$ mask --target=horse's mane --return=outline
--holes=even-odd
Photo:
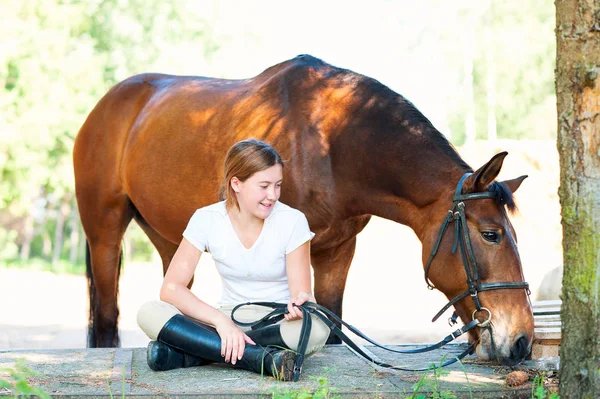
[[[401,95],[395,92],[380,82],[372,78],[360,75],[368,91],[378,98],[381,103],[386,105],[386,111],[390,113],[393,119],[390,123],[399,123],[394,121],[400,121],[411,126],[419,126],[424,136],[434,145],[452,160],[467,172],[473,172],[472,168],[462,159],[452,144],[446,138],[443,134],[436,129],[428,118],[422,113],[417,108],[413,103]]]
[[[495,193],[495,199],[497,203],[501,206],[506,206],[511,213],[515,212],[517,208],[512,191],[502,182],[494,181],[488,187],[488,191]]]
[[[377,96],[379,102],[386,108],[385,111],[389,112],[393,115],[393,120],[400,120],[412,126],[417,126],[421,127],[423,135],[446,155],[467,172],[473,172],[473,170],[460,156],[452,144],[448,141],[444,135],[435,128],[428,118],[421,113],[412,102],[389,88],[375,79],[357,74],[351,71],[345,70],[348,73],[360,76],[361,83],[365,85],[368,92],[373,96]],[[488,187],[488,191],[493,192],[497,203],[501,206],[506,206],[511,213],[515,212],[517,208],[512,191],[502,182],[494,181]],[[371,96],[367,96],[367,101]]]

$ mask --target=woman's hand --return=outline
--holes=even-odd
[[[225,362],[230,362],[234,365],[242,358],[246,343],[256,345],[254,341],[243,332],[230,318],[223,314],[224,317],[215,327],[221,339],[221,356],[224,357]]]
[[[295,320],[302,319],[302,311],[296,307],[303,304],[308,301],[312,302],[316,302],[313,296],[305,292],[299,292],[296,296],[292,298],[288,304],[288,309],[289,313],[284,315],[284,318],[289,321]]]

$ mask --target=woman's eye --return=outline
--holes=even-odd
[[[481,232],[481,234],[484,239],[489,242],[498,243],[500,238],[500,237],[499,233],[492,231],[485,231]]]
[[[260,188],[267,189],[268,186],[264,185],[259,187],[262,187]]]

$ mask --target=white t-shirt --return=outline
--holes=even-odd
[[[218,306],[233,305],[250,301],[264,301],[287,302],[290,298],[286,269],[286,255],[314,237],[314,233],[310,231],[306,217],[302,212],[277,201],[270,214],[265,220],[261,233],[251,248],[245,248],[237,236],[226,210],[225,200],[197,210],[190,220],[183,236],[199,250],[211,253],[222,280],[222,294]]]

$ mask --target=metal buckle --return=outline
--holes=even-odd
[[[455,311],[448,319],[448,323],[450,327],[452,327],[457,324],[458,315],[457,315]]]
[[[480,321],[479,320],[475,318],[475,314],[479,311],[484,311],[488,312],[488,316],[487,320],[478,323],[477,326],[483,328],[483,327],[487,327],[491,322],[492,316],[491,312],[488,308],[482,307],[481,308],[477,310],[477,309],[473,311],[472,318],[474,320]]]

